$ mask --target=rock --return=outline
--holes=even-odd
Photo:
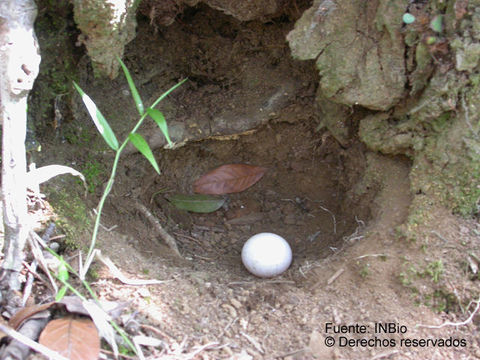
[[[315,330],[311,333],[308,348],[309,353],[316,359],[332,359],[332,352],[331,348],[330,348],[325,345],[325,338],[322,334]]]
[[[120,2],[110,0],[74,0],[74,19],[82,33],[79,37],[79,42],[85,44],[89,55],[92,61],[96,76],[107,76],[113,79],[118,75],[119,64],[116,57],[123,57],[124,46],[134,38],[136,25],[135,15],[137,6],[139,2],[134,0],[128,0]]]
[[[456,69],[459,71],[465,71],[472,72],[478,65],[480,57],[480,43],[474,43],[472,44],[466,44],[461,48],[457,50],[455,58],[456,58]]]
[[[401,17],[408,5],[408,0],[394,1],[383,0],[378,2],[315,0],[312,7],[303,14],[287,37],[293,56],[300,59],[316,59],[316,65],[321,77],[320,88],[322,95],[335,102],[347,105],[360,105],[373,110],[386,110],[392,107],[402,98],[406,81],[404,56],[405,46],[400,32],[402,25]]]

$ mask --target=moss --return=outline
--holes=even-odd
[[[85,244],[82,244],[79,240],[90,231],[92,223],[90,218],[89,218],[84,198],[72,191],[64,190],[54,190],[52,186],[47,191],[49,201],[53,208],[57,216],[56,225],[64,232],[66,236],[64,243],[66,247],[75,249],[78,248],[83,248]]]
[[[100,161],[96,160],[89,156],[88,160],[86,161],[82,167],[82,173],[85,177],[87,184],[87,190],[91,193],[95,193],[96,189],[105,182],[107,178],[107,174],[105,166]]]
[[[76,67],[79,51],[74,45],[78,34],[72,22],[72,7],[69,2],[45,0],[38,0],[39,14],[35,23],[35,29],[38,39],[42,57],[39,74],[34,84],[32,94],[29,98],[28,116],[29,120],[29,128],[32,132],[36,131],[40,133],[50,132],[61,124],[56,123],[60,118],[56,116],[54,106],[66,121],[67,111],[59,106],[65,104],[69,103],[70,82],[77,77]]]

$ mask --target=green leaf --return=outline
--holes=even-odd
[[[168,127],[166,120],[163,114],[163,113],[156,109],[150,108],[148,108],[147,111],[148,115],[155,121],[161,130],[165,137],[169,145],[172,145],[172,142],[169,136]]]
[[[144,106],[138,91],[135,85],[130,73],[128,69],[122,60],[118,57],[117,58],[122,68],[128,83],[133,98],[138,111],[140,115],[143,115],[144,111]]]
[[[409,24],[413,23],[416,19],[415,16],[409,13],[405,13],[402,18],[402,19],[405,24]]]
[[[66,285],[65,287],[64,285],[58,292],[55,297],[55,301],[57,301],[57,302],[62,300],[66,293],[67,289]]]
[[[179,209],[199,213],[209,213],[218,210],[225,202],[225,198],[202,194],[187,195],[185,194],[176,194],[174,195],[169,195],[167,198],[173,205]]]
[[[443,28],[443,15],[438,15],[434,17],[430,23],[430,28],[434,31],[439,33],[442,32]]]
[[[156,171],[156,172],[160,174],[160,169],[148,144],[144,138],[140,135],[136,133],[130,133],[129,135],[129,139],[134,146],[140,151],[140,153],[144,155],[151,164]]]
[[[153,108],[162,100],[173,91],[189,79],[187,78],[184,79],[172,87],[161,95],[160,96],[151,106],[151,108]]]
[[[57,276],[60,281],[65,282],[69,279],[69,277],[68,269],[65,262],[62,257],[60,260],[60,263],[58,269],[58,274]]]
[[[91,98],[74,82],[72,83],[81,96],[84,103],[89,113],[99,132],[102,136],[107,144],[114,150],[118,150],[119,146],[118,142],[114,133],[107,121],[101,113]]]

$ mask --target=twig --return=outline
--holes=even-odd
[[[341,268],[338,270],[328,279],[327,284],[327,285],[331,285],[344,271],[344,268]]]
[[[233,285],[243,285],[262,284],[268,283],[271,284],[279,284],[283,283],[288,284],[295,284],[295,281],[289,280],[268,280],[264,281],[237,281],[231,282],[227,284],[228,286]]]
[[[361,259],[367,257],[388,257],[388,254],[384,254],[381,253],[377,254],[367,254],[353,258],[356,260]]]
[[[475,308],[468,318],[465,321],[461,322],[455,323],[448,321],[447,321],[440,325],[436,326],[431,325],[417,324],[416,327],[421,327],[433,329],[438,329],[442,328],[446,326],[462,326],[467,324],[471,322],[473,318],[476,314],[480,308],[480,298],[477,300],[473,302],[477,304]]]
[[[144,329],[151,331],[163,337],[167,338],[172,341],[173,340],[174,340],[173,336],[170,335],[165,332],[164,331],[152,326],[144,324],[140,324],[141,328]]]
[[[210,348],[216,347],[220,344],[216,342],[211,342],[199,347],[199,348],[191,353],[189,353],[187,359],[192,359],[201,352]]]
[[[182,257],[178,249],[177,244],[174,238],[167,232],[163,228],[158,220],[144,205],[137,201],[135,201],[134,204],[136,209],[140,211],[150,222],[154,227],[155,229],[171,249],[178,257]]]
[[[34,278],[35,277],[39,278],[43,283],[44,281],[36,272],[38,265],[37,259],[33,259],[31,266],[24,262],[24,266],[25,266],[29,272],[27,276],[27,280],[24,287],[24,291],[22,301],[22,306],[26,306],[25,305],[31,293],[32,288],[33,284]],[[55,223],[51,222],[45,231],[41,239],[46,243],[50,241],[56,226]],[[49,286],[48,282],[46,286]]]
[[[28,238],[31,248],[33,255],[40,265],[42,269],[48,277],[51,284],[56,294],[58,292],[58,288],[55,281],[52,276],[49,270],[46,260],[41,251],[38,245],[38,242],[42,247],[46,248],[47,244],[43,240],[42,238],[32,230]]]
[[[0,330],[5,333],[9,336],[18,341],[26,345],[32,349],[36,351],[41,353],[51,359],[58,360],[69,360],[56,352],[51,350],[48,348],[34,341],[22,334],[14,330],[9,327],[0,324]]]
[[[241,331],[240,330],[240,334],[246,338],[261,354],[263,354],[265,353],[258,341],[253,338],[247,334]]]
[[[34,274],[36,271],[38,264],[37,260],[33,259],[31,266],[24,262],[24,266],[28,269],[27,279],[24,287],[22,300],[22,304],[23,308],[26,305],[27,301],[31,294],[34,278]]]
[[[338,233],[336,231],[336,219],[334,214],[328,209],[327,208],[320,205],[318,206],[323,210],[327,212],[332,216],[333,222],[333,226],[334,234]]]
[[[100,250],[96,249],[94,251],[97,258],[106,266],[107,266],[114,277],[115,277],[123,283],[129,285],[151,285],[162,284],[171,280],[166,280],[162,281],[158,280],[130,279],[124,276],[121,272],[116,266],[109,258],[102,255]]]
[[[222,331],[219,335],[218,338],[221,338],[226,332],[238,319],[238,317],[234,317],[236,318],[230,320],[229,322]]]
[[[110,232],[117,228],[119,226],[116,224],[114,225],[109,228],[106,227],[100,223],[100,227],[105,230],[105,231]]]
[[[28,263],[24,262],[23,264],[27,271],[33,275],[33,277],[37,279],[41,282],[48,287],[50,287],[50,283],[43,278],[42,277],[36,270],[37,269],[33,269]],[[25,286],[27,286],[26,284]],[[53,290],[52,288],[51,290]]]

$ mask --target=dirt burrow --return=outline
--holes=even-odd
[[[406,221],[410,203],[409,160],[401,157],[388,157],[369,152],[357,140],[342,148],[322,127],[314,101],[317,79],[313,64],[292,61],[284,37],[293,25],[292,19],[275,19],[266,25],[254,22],[240,23],[211,9],[198,7],[187,12],[168,28],[152,29],[146,19],[139,19],[139,34],[127,48],[125,60],[145,98],[151,101],[185,75],[191,80],[161,106],[169,122],[173,139],[186,145],[173,150],[160,150],[165,141],[154,126],[141,130],[154,149],[162,174],[157,175],[145,159],[131,151],[122,159],[115,185],[101,222],[109,230],[100,230],[99,246],[128,276],[165,279],[162,285],[143,287],[125,286],[114,279],[107,269],[97,266],[99,278],[93,285],[103,299],[130,302],[137,329],[164,340],[164,349],[150,349],[153,358],[167,358],[168,352],[192,352],[195,347],[213,343],[197,357],[207,359],[316,358],[329,359],[397,358],[402,359],[479,357],[478,340],[471,334],[478,326],[473,322],[460,329],[445,328],[434,330],[414,327],[417,323],[440,324],[447,313],[434,311],[445,297],[434,298],[432,293],[452,285],[451,291],[461,302],[479,292],[476,278],[465,270],[465,253],[478,251],[478,225],[433,208],[430,215],[418,222],[417,239],[409,242],[401,237],[401,224]],[[194,180],[211,169],[227,163],[246,163],[269,168],[261,181],[242,193],[229,195],[226,205],[214,213],[203,215],[181,212],[170,205],[163,195],[173,193],[191,193]],[[112,158],[96,143],[97,135],[77,98],[72,109],[74,119],[58,125],[55,134],[44,133],[42,162],[67,164],[85,168],[90,162],[109,168]],[[468,348],[396,347],[391,348],[353,347],[327,349],[323,346],[326,323],[371,325],[376,322],[394,322],[408,327],[407,334],[380,334],[380,338],[437,338],[460,337],[468,340]],[[239,258],[242,245],[250,236],[263,231],[278,233],[290,242],[294,256],[293,265],[277,279],[257,279],[244,269]],[[80,62],[80,83],[100,106],[119,136],[130,130],[136,115],[123,79],[101,82],[92,77],[86,58]],[[176,259],[145,217],[133,209],[135,200],[145,205],[176,240],[184,259]],[[427,265],[441,261],[445,266],[440,284],[429,282]],[[457,307],[446,307],[453,319],[461,319]],[[94,208],[98,197],[90,196],[89,207]],[[353,339],[361,338],[362,334],[350,334]],[[88,237],[76,241],[88,244]]]

